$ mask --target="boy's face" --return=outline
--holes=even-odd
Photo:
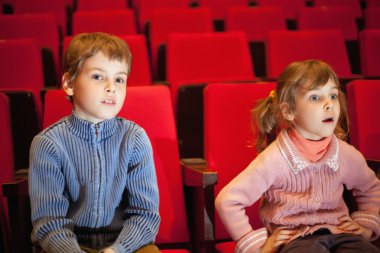
[[[93,56],[85,60],[83,64],[82,69],[73,84],[69,84],[69,78],[66,74],[63,78],[63,87],[67,95],[72,96],[73,100],[74,109],[78,117],[96,124],[107,119],[110,119],[116,116],[122,108],[126,94],[128,65],[125,61],[121,62],[117,60],[111,60],[100,51]]]

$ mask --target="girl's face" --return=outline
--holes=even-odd
[[[73,99],[74,109],[78,117],[96,124],[107,119],[110,119],[116,116],[122,108],[126,94],[126,91],[128,66],[126,62],[121,62],[117,60],[111,60],[100,51],[93,56],[85,60],[81,70],[74,82],[75,83],[69,83],[70,80],[68,76],[63,78],[63,86],[67,95],[72,96]]]
[[[332,135],[336,127],[340,113],[340,104],[338,98],[339,90],[338,92],[337,84],[330,79],[324,86],[311,90],[304,88],[297,92],[295,99],[295,103],[296,107],[294,112],[289,113],[285,113],[285,118],[291,121],[293,126],[304,138],[312,140],[318,140]]]

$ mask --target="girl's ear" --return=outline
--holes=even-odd
[[[73,89],[72,83],[71,82],[71,78],[69,74],[67,73],[65,73],[62,77],[62,86],[67,96],[72,96],[74,94]]]
[[[290,111],[289,105],[287,103],[283,102],[282,104],[281,102],[280,108],[282,116],[282,117],[288,121],[293,121],[295,116],[294,117],[294,113]]]

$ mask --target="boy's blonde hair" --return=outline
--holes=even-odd
[[[84,61],[88,58],[94,55],[100,51],[108,57],[113,60],[125,61],[128,66],[128,75],[129,75],[132,62],[132,55],[128,46],[126,42],[120,38],[116,36],[100,32],[96,32],[92,33],[82,33],[75,36],[71,41],[64,55],[63,60],[63,73],[70,75],[70,82],[73,82],[81,71]]]
[[[253,111],[253,115],[255,120],[253,129],[257,128],[258,132],[258,137],[256,145],[258,152],[262,151],[274,140],[281,129],[291,127],[291,123],[283,118],[280,108],[281,103],[286,103],[288,106],[288,112],[291,113],[295,111],[295,95],[299,92],[301,88],[306,88],[312,90],[325,85],[330,79],[336,84],[339,90],[338,98],[340,105],[340,114],[338,122],[334,132],[338,138],[345,139],[348,134],[348,120],[346,100],[344,94],[340,89],[339,80],[336,74],[333,70],[331,66],[324,62],[319,60],[308,60],[290,63],[278,78],[275,92],[271,92],[270,96],[260,101]]]

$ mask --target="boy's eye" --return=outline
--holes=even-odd
[[[310,101],[318,101],[319,99],[320,98],[316,95],[312,95],[309,97]]]
[[[116,77],[115,82],[121,84],[125,83],[125,80],[122,78],[117,78]]]

